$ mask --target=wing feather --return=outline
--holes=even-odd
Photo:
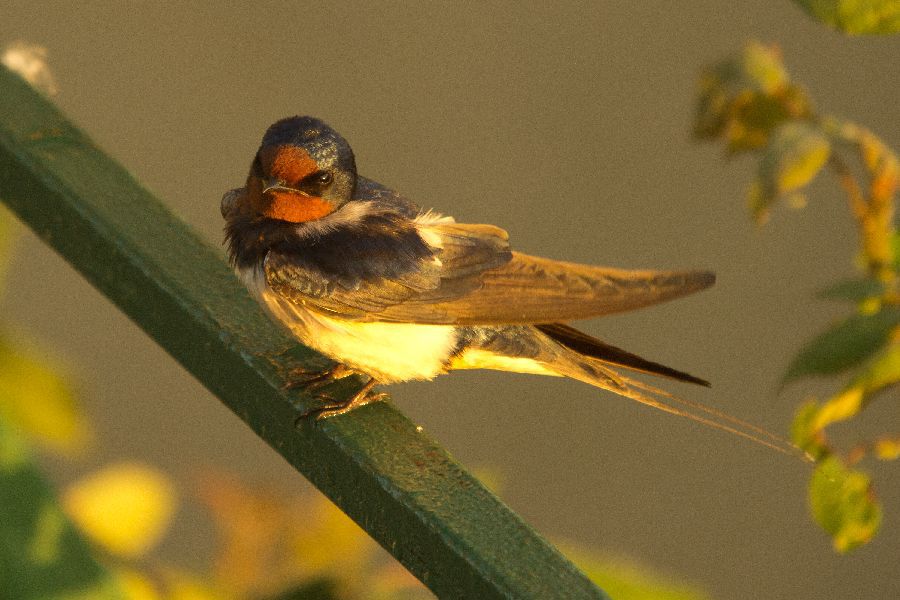
[[[403,272],[389,277],[358,278],[350,282],[340,276],[316,270],[315,265],[304,264],[303,257],[286,256],[270,252],[265,265],[267,281],[276,292],[320,310],[352,320],[471,325],[546,323],[587,318],[635,309],[696,292],[712,285],[715,275],[705,271],[632,271],[557,261],[509,251],[507,232],[491,225],[457,223],[433,218],[418,225],[419,234],[434,251]]]
[[[511,261],[498,268],[485,271],[480,275],[482,285],[466,295],[436,303],[429,309],[456,324],[535,323],[583,319],[636,309],[679,297],[707,288],[715,282],[714,274],[704,271],[632,271],[557,261],[513,252]],[[387,308],[384,315],[414,318],[404,305]]]

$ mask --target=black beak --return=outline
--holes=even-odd
[[[304,195],[308,195],[300,190],[286,185],[282,180],[275,178],[267,178],[262,180],[263,188],[262,193],[265,194],[272,192],[289,192]]]

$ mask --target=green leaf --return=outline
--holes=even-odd
[[[791,426],[791,440],[800,448],[818,461],[830,453],[820,428],[815,427],[815,421],[819,411],[819,406],[816,401],[812,400],[798,408]]]
[[[827,136],[820,128],[810,123],[789,121],[782,124],[773,132],[761,159],[756,180],[751,189],[749,197],[750,208],[758,220],[764,218],[772,203],[778,199],[807,185],[820,171],[830,156],[831,146]]]
[[[0,447],[5,458],[0,467],[0,506],[3,514],[0,520],[0,587],[4,597],[26,600],[35,599],[62,599],[70,600],[95,598],[103,600],[122,597],[112,578],[95,562],[88,548],[60,509],[50,489],[33,466],[23,441],[4,422],[0,421]]]
[[[884,307],[880,312],[870,315],[855,315],[845,320],[806,344],[792,362],[783,379],[783,384],[804,376],[836,374],[856,365],[874,354],[886,344],[893,328],[900,325],[900,309],[893,307]]]
[[[892,254],[893,258],[892,265],[895,270],[900,270],[900,232],[895,231],[892,236],[890,241],[892,250]]]
[[[882,390],[886,387],[900,382],[900,343],[895,342],[888,347],[859,374],[855,377],[851,385],[862,388],[867,396]]]
[[[844,553],[868,542],[878,530],[881,520],[882,511],[871,487],[870,479],[866,474],[859,471],[847,469],[841,461],[835,457],[829,457],[817,465],[810,483],[809,492],[809,502],[813,516],[818,524],[832,537],[834,549],[838,552]]]
[[[895,33],[900,31],[900,3],[895,0],[794,0],[812,16],[827,25],[850,34],[878,34]]]
[[[843,300],[855,302],[860,302],[870,298],[882,296],[885,291],[883,283],[875,279],[868,278],[864,279],[851,279],[843,280],[817,293],[818,299]]]
[[[857,415],[867,405],[874,395],[889,386],[897,384],[900,380],[900,343],[894,342],[862,369],[842,391],[824,403],[818,411],[812,423],[812,427],[816,430],[820,430],[833,423],[849,419]]]

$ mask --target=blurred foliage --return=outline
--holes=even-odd
[[[33,463],[25,441],[0,417],[0,506],[2,510],[0,521],[0,597],[19,600],[72,599],[110,599],[123,597],[114,580],[92,557],[88,547],[59,507],[50,489],[42,479]]]
[[[900,32],[900,3],[896,0],[794,0],[813,17],[829,26],[849,34],[883,34]]]
[[[895,199],[898,183],[898,161],[895,153],[871,132],[854,123],[818,113],[805,89],[792,82],[778,48],[750,41],[740,54],[710,67],[702,74],[694,132],[699,139],[724,141],[728,155],[751,151],[759,157],[757,173],[748,193],[749,210],[757,223],[764,224],[779,201],[798,207],[806,205],[802,190],[819,174],[828,170],[836,179],[847,198],[860,240],[859,264],[863,277],[839,281],[819,294],[819,298],[853,302],[855,311],[803,346],[786,371],[784,384],[809,376],[850,374],[849,382],[836,394],[823,402],[809,401],[796,412],[791,439],[818,461],[809,489],[809,503],[816,522],[831,535],[836,551],[845,552],[867,542],[877,531],[882,515],[868,475],[854,467],[867,456],[890,461],[898,457],[897,440],[889,435],[841,451],[830,443],[826,429],[835,423],[855,419],[876,396],[900,382],[900,295],[898,291],[898,267],[900,263],[900,241],[894,225]],[[827,22],[852,30],[897,27],[900,3],[892,2],[802,2]]]
[[[0,505],[4,510],[0,525],[0,596],[21,599],[56,598],[68,600],[122,598],[133,600],[341,600],[357,598],[376,600],[414,600],[434,597],[425,587],[324,496],[314,491],[288,498],[280,489],[245,483],[232,474],[206,472],[187,494],[169,476],[147,465],[130,462],[107,465],[76,480],[61,491],[61,507],[32,465],[24,439],[68,460],[79,458],[95,442],[87,420],[80,410],[68,374],[33,343],[0,335]],[[569,547],[570,557],[596,582],[619,599],[704,600],[707,596],[683,585],[662,580],[645,570],[622,562],[606,560],[588,549]],[[154,556],[154,551],[170,529],[179,506],[186,503],[200,504],[215,526],[217,538],[204,558],[209,567],[195,573]],[[8,213],[0,212],[0,275],[6,263],[15,225]],[[488,468],[480,473],[495,492],[502,484],[502,475]]]
[[[875,500],[869,477],[864,473],[847,468],[842,461],[833,456],[829,456],[817,464],[810,485],[809,500],[813,516],[822,528],[832,536],[834,548],[839,552],[845,552],[869,541],[878,529],[881,521],[881,507]]]
[[[809,342],[803,347],[790,365],[784,377],[785,383],[810,375],[824,375],[840,373],[858,365],[878,352],[889,340],[893,331],[900,325],[900,307],[886,307],[873,314],[855,314],[843,320]]]
[[[77,409],[74,394],[62,367],[51,360],[46,353],[21,335],[13,336],[9,333],[9,324],[0,321],[0,417],[26,432],[29,437],[43,447],[70,455],[83,451],[91,438],[90,428]],[[7,270],[18,224],[6,210],[0,207],[0,295],[4,289],[4,276]]]
[[[625,560],[601,557],[598,553],[573,544],[563,543],[558,545],[563,553],[612,598],[620,600],[708,600],[709,596],[703,592],[679,582],[666,579],[649,573],[645,570]]]
[[[0,415],[26,432],[32,440],[43,447],[70,455],[78,454],[84,451],[92,435],[89,426],[77,409],[73,392],[67,378],[60,374],[62,370],[27,341],[19,340],[15,342],[8,336],[0,332]]]
[[[93,540],[115,555],[130,558],[141,556],[159,541],[171,521],[176,503],[176,496],[173,486],[165,475],[144,465],[129,463],[123,463],[105,467],[67,488],[62,497],[63,504],[73,521]],[[108,515],[115,515],[116,519],[110,519]]]

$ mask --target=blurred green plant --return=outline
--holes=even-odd
[[[183,493],[169,476],[150,466],[133,462],[112,463],[85,475],[63,489],[58,502],[31,462],[26,440],[47,451],[71,460],[82,457],[95,441],[87,420],[80,409],[68,375],[33,343],[0,335],[0,503],[5,513],[0,522],[0,596],[26,599],[126,598],[130,600],[235,600],[247,598],[274,600],[332,600],[362,598],[373,600],[414,600],[434,597],[426,588],[324,496],[313,490],[291,498],[278,489],[246,484],[229,473],[207,472],[201,476],[192,493]],[[567,553],[580,568],[619,599],[706,600],[706,595],[685,585],[663,579],[624,561],[607,559],[590,550],[568,544]],[[197,573],[152,555],[169,530],[180,505],[198,503],[214,524],[218,538],[205,554],[209,567]],[[16,225],[9,214],[0,209],[0,275],[5,269]],[[490,470],[481,476],[497,485],[502,478]]]
[[[838,393],[821,403],[811,401],[798,409],[792,429],[792,440],[818,461],[808,490],[811,513],[822,528],[832,536],[834,548],[843,553],[869,541],[879,528],[882,512],[867,474],[854,468],[863,458],[897,459],[900,440],[895,433],[842,450],[830,443],[826,430],[833,424],[858,417],[865,407],[884,391],[900,383],[900,296],[898,290],[900,243],[894,223],[895,197],[898,185],[898,161],[895,153],[871,132],[854,123],[817,112],[806,90],[791,81],[778,48],[750,41],[738,55],[710,67],[702,74],[694,134],[701,140],[724,140],[728,154],[755,153],[759,158],[757,173],[747,195],[750,212],[758,224],[766,223],[776,202],[785,201],[797,207],[807,204],[802,190],[823,170],[833,173],[847,198],[860,240],[859,266],[861,277],[840,281],[820,293],[819,298],[849,302],[855,307],[852,313],[803,346],[788,368],[782,384],[814,375],[850,375],[848,382]],[[806,3],[820,7],[840,4],[845,8],[855,3]]]
[[[2,510],[0,521],[0,597],[21,600],[42,600],[60,598],[75,600],[102,599],[119,599],[123,596],[113,577],[94,560],[88,547],[59,506],[50,488],[39,474],[24,440],[0,416],[0,506]]]
[[[900,3],[896,0],[794,0],[814,18],[831,27],[849,34],[886,34],[900,31]]]
[[[12,335],[9,323],[0,321],[0,415],[17,423],[41,445],[67,454],[76,453],[84,449],[91,437],[89,427],[77,410],[73,391],[69,385],[63,368],[52,361],[43,350],[19,333]],[[5,281],[15,240],[18,236],[18,224],[4,206],[0,205],[0,300],[5,290]],[[47,411],[52,412],[55,419],[48,419]]]

